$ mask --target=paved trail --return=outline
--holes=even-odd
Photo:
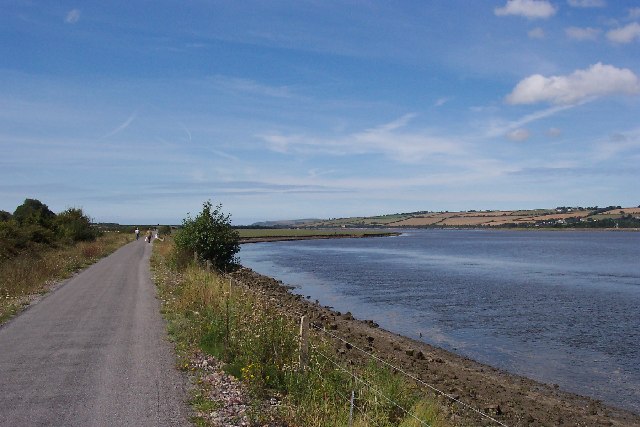
[[[186,396],[183,379],[176,369],[171,346],[167,341],[165,329],[149,273],[151,245],[141,240],[129,244],[73,278],[54,292],[0,329],[0,426],[187,426],[188,412],[184,403]]]

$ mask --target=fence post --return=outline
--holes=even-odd
[[[198,256],[197,251],[194,251],[193,256],[194,254],[194,262],[197,263],[198,261]]]
[[[309,322],[307,316],[302,316],[300,322],[299,345],[299,364],[300,370],[306,369],[308,362],[308,336]]]
[[[350,404],[349,423],[349,427],[352,427],[353,417],[354,404],[354,400],[355,394],[353,389],[351,392]]]
[[[212,268],[212,264],[210,260],[206,260],[205,263],[206,267],[206,271],[209,272],[211,272]]]

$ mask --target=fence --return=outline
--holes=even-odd
[[[347,367],[329,351],[309,340],[310,335],[319,336],[328,341],[334,343],[333,348],[345,346],[361,353],[363,359],[375,363],[403,376],[407,381],[416,385],[431,394],[435,394],[452,403],[458,410],[472,413],[491,425],[496,425],[507,427],[505,423],[486,413],[464,402],[458,397],[450,394],[408,372],[404,369],[389,362],[356,344],[347,340],[326,328],[322,324],[311,323],[306,316],[298,317],[292,313],[282,313],[286,317],[293,319],[298,319],[300,323],[299,336],[298,362],[300,369],[305,369],[310,362],[311,355],[315,355],[330,364],[337,371],[341,372],[350,378],[353,386],[350,393],[339,394],[343,404],[349,408],[349,427],[353,423],[355,415],[367,421],[368,416],[364,407],[369,404],[360,397],[366,394],[385,402],[395,408],[400,413],[414,421],[413,425],[430,426],[428,422],[412,411],[412,408],[406,407],[389,396],[361,375],[362,369]],[[225,274],[225,280],[228,284],[228,295],[235,289],[246,288],[242,281],[237,281],[233,276]],[[223,310],[227,312],[226,316],[225,337],[229,336],[228,313],[229,309],[227,300],[226,306]],[[204,267],[206,271],[212,271],[211,263],[206,263]]]
[[[300,354],[306,353],[306,336],[308,333],[303,330],[310,327],[319,333],[343,344],[360,352],[366,357],[403,375],[408,379],[438,395],[442,396],[457,405],[463,410],[470,411],[490,422],[500,426],[507,427],[507,425],[493,417],[449,394],[407,372],[401,368],[392,364],[370,352],[363,349],[357,345],[348,341],[324,328],[312,323],[311,325],[304,317],[301,320],[300,346],[301,346]],[[351,370],[349,370],[343,366],[334,358],[320,351],[316,348],[314,351],[331,363],[338,369],[343,371],[352,376],[355,381],[364,384],[368,387],[373,388],[367,381],[360,377]],[[417,416],[388,397],[382,394],[379,390],[375,390],[376,393],[400,410],[409,417],[415,420],[423,426],[429,426],[429,424]],[[350,409],[352,415],[355,408],[358,409],[354,402],[354,395],[352,391],[351,397],[343,396],[345,400],[350,402]]]

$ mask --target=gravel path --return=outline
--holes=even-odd
[[[178,426],[189,425],[185,381],[175,367],[175,360],[171,345],[166,339],[166,331],[149,273],[151,245],[139,240],[129,244],[69,280],[48,296],[0,328],[0,426]]]

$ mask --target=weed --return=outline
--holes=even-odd
[[[298,366],[298,319],[291,318],[278,310],[272,302],[242,284],[216,274],[207,272],[192,263],[182,272],[170,270],[171,241],[167,239],[154,245],[152,264],[165,316],[169,321],[169,330],[179,352],[180,364],[189,368],[189,354],[202,351],[225,363],[224,371],[245,382],[257,402],[276,395],[280,401],[279,416],[285,425],[324,426],[345,426],[349,425],[350,398],[352,391],[355,397],[353,426],[414,426],[417,418],[431,425],[445,426],[439,419],[437,405],[426,398],[424,393],[412,382],[371,361],[367,366],[343,366],[333,357],[336,349],[319,335],[311,334],[309,362],[305,370]],[[198,400],[194,405],[197,409],[207,405]]]

